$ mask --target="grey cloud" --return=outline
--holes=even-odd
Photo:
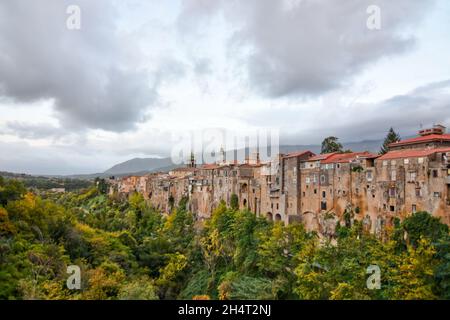
[[[421,126],[427,127],[436,124],[443,124],[450,128],[450,79],[420,87],[404,95],[399,95],[378,103],[368,104],[356,103],[348,109],[343,106],[337,106],[336,109],[340,110],[341,121],[332,114],[327,112],[328,108],[326,106],[316,112],[317,122],[306,130],[284,133],[284,141],[290,143],[319,143],[325,136],[334,135],[339,137],[344,141],[359,141],[367,139],[382,139],[390,127],[394,127],[403,136],[415,135]],[[299,119],[299,126],[308,125]]]
[[[157,99],[157,88],[146,70],[141,70],[125,57],[124,48],[131,48],[134,44],[119,36],[117,29],[118,14],[114,8],[114,2],[103,0],[65,0],[61,1],[45,0],[36,1],[16,0],[0,2],[0,94],[14,99],[19,102],[31,102],[41,99],[53,99],[56,111],[65,126],[78,128],[82,127],[121,131],[130,129],[141,119],[146,110]],[[67,30],[66,25],[66,7],[73,4],[81,6],[81,30]]]
[[[385,0],[341,0],[337,1],[319,0],[288,1],[258,0],[235,1],[231,0],[206,1],[202,0],[187,0],[178,22],[186,30],[186,25],[204,27],[199,17],[205,17],[209,22],[212,14],[221,12],[234,32],[230,40],[230,56],[237,60],[237,69],[245,68],[249,82],[258,92],[271,97],[298,95],[317,95],[343,86],[349,83],[355,74],[362,71],[367,65],[387,56],[403,52],[414,45],[414,36],[405,36],[404,29],[415,25],[430,9],[433,0],[416,1],[404,0],[393,1]],[[374,32],[366,27],[367,15],[366,8],[373,3],[381,8],[382,29]]]
[[[16,121],[11,121],[6,123],[3,129],[0,128],[0,134],[11,134],[23,139],[30,139],[61,138],[66,132],[60,128],[52,125],[43,123],[37,124],[33,124]]]

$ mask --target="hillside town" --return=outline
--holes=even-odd
[[[200,220],[208,219],[222,200],[229,206],[232,198],[237,196],[239,209],[248,209],[256,215],[274,221],[281,221],[287,224],[301,221],[309,231],[316,231],[323,235],[333,235],[336,225],[352,218],[363,222],[364,229],[381,236],[386,228],[394,225],[397,217],[401,220],[415,212],[426,211],[450,226],[450,137],[444,126],[437,125],[429,129],[420,130],[417,137],[389,144],[387,153],[380,155],[365,151],[355,152],[318,154],[308,151],[300,151],[287,154],[280,154],[271,161],[261,161],[258,153],[253,154],[242,163],[227,160],[224,151],[215,163],[197,166],[193,154],[186,166],[167,172],[152,173],[144,176],[131,176],[112,180],[110,192],[126,196],[136,192],[141,193],[150,204],[162,213],[168,214],[183,198],[187,200],[188,209]]]

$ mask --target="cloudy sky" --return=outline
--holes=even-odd
[[[168,156],[177,137],[210,128],[225,128],[234,132],[258,128],[279,129],[282,144],[317,144],[327,135],[335,135],[346,142],[382,138],[391,125],[404,136],[414,134],[420,127],[438,123],[450,126],[450,5],[447,0],[240,0],[126,0],[0,0],[0,170],[38,174],[67,174],[100,172],[117,163],[135,157]],[[373,31],[367,27],[367,9],[371,4],[380,7],[381,28]],[[71,4],[80,7],[80,30],[67,28],[67,9]]]

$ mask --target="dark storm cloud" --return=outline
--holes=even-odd
[[[58,116],[66,127],[84,128],[99,128],[114,131],[121,131],[129,129],[144,116],[146,108],[154,102],[157,96],[156,89],[146,70],[139,69],[124,55],[124,48],[128,49],[134,45],[119,35],[117,28],[118,16],[112,1],[102,0],[57,1],[51,0],[30,1],[26,0],[0,1],[0,94],[13,99],[18,102],[31,102],[42,99],[52,99]],[[76,4],[81,8],[81,30],[69,30],[66,26],[66,20],[69,16],[66,12],[67,6]]]
[[[415,25],[430,10],[433,0],[412,1],[408,0],[341,0],[337,1],[323,0],[291,0],[287,1],[259,0],[248,0],[244,1],[226,0],[209,1],[201,0],[186,0],[182,14],[178,17],[182,31],[197,26],[204,28],[199,16],[209,20],[214,13],[221,13],[234,31],[230,41],[230,56],[237,59],[238,68],[246,70],[249,83],[259,92],[266,96],[275,97],[294,95],[319,95],[330,90],[344,86],[367,65],[387,56],[403,52],[414,44],[414,36],[405,36],[404,29]],[[381,10],[381,30],[369,30],[366,25],[369,15],[366,11],[369,5],[378,5]]]

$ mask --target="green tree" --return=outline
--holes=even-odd
[[[95,184],[97,188],[101,194],[107,194],[108,192],[108,185],[105,180],[105,179],[97,177],[95,180]]]
[[[322,143],[321,152],[323,154],[337,152],[343,152],[343,145],[340,143],[338,138],[333,136],[331,136],[326,138],[325,138]]]
[[[421,238],[427,239],[433,243],[437,243],[439,240],[444,239],[448,236],[449,232],[449,227],[441,222],[439,218],[434,217],[427,212],[417,212],[408,217],[404,220],[401,225],[403,229],[406,233],[407,239],[412,246],[416,246]]]
[[[147,277],[142,277],[128,282],[123,286],[121,288],[118,295],[118,299],[123,300],[158,300],[159,298],[157,294],[157,288],[151,279]]]
[[[294,271],[298,264],[297,256],[302,248],[309,242],[314,240],[314,236],[306,232],[303,225],[298,223],[288,225],[287,227],[280,223],[272,224],[270,230],[262,229],[259,230],[259,245],[257,249],[258,257],[258,266],[265,276],[273,280],[273,287],[275,296],[280,299],[290,299],[299,297],[293,292],[293,286],[296,280],[296,276]]]
[[[382,145],[381,149],[379,153],[382,155],[387,153],[389,150],[389,144],[397,142],[401,140],[401,139],[400,135],[396,133],[392,127],[391,127]]]
[[[17,200],[23,197],[27,191],[25,187],[20,181],[14,179],[10,179],[4,180],[3,177],[1,181],[0,179],[0,206],[6,206],[9,201],[12,201]]]
[[[438,260],[436,268],[434,271],[435,285],[435,290],[438,296],[442,299],[450,299],[450,236],[447,236],[446,239],[441,240],[438,244],[435,245],[437,252],[437,258]]]
[[[435,258],[436,250],[431,244],[429,240],[421,238],[417,243],[417,247],[408,246],[408,251],[402,255],[397,266],[392,269],[392,277],[389,279],[392,285],[389,289],[389,298],[399,300],[425,300],[436,299],[437,297],[433,291],[434,281],[434,270],[437,264],[437,260]]]
[[[239,208],[239,199],[237,195],[233,193],[231,196],[230,201],[230,207],[234,210],[240,209]]]

